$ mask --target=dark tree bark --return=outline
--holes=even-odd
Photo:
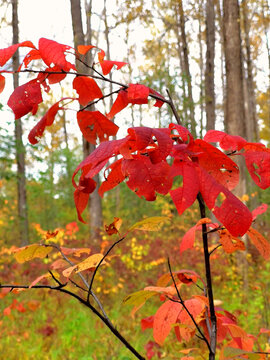
[[[95,190],[90,196],[90,232],[92,240],[95,240],[99,238],[99,234],[102,223],[102,209],[101,198],[98,193],[99,183],[100,183],[98,174],[94,179],[97,183],[97,186]],[[82,17],[81,4],[80,0],[71,0],[71,11],[73,31],[74,41],[74,46],[76,47],[80,44],[85,44],[85,38],[83,30],[82,21]],[[92,34],[91,25],[91,12],[92,2],[88,3],[86,1],[85,5],[87,21],[87,42],[91,45],[91,38]],[[84,158],[88,156],[95,148],[95,145],[89,143],[83,139],[83,150]],[[76,66],[79,71],[81,67],[81,64],[77,60]],[[92,61],[91,55],[86,59],[90,65]]]
[[[21,119],[17,119],[15,122],[15,141],[17,169],[17,192],[18,206],[19,228],[19,234],[21,247],[27,245],[29,241],[29,227],[28,222],[27,199],[26,185],[25,166],[25,150],[22,139],[23,131]],[[18,14],[18,0],[12,0],[12,20],[13,40],[13,44],[19,43],[19,37]],[[19,66],[19,56],[17,51],[13,57],[13,70],[16,71]],[[19,78],[18,73],[13,73],[13,80],[14,88],[19,87]]]
[[[215,19],[214,0],[207,0],[206,5],[206,41],[207,47],[206,54],[205,77],[205,93],[206,115],[207,122],[206,125],[206,130],[215,129],[215,91],[214,78],[215,68],[214,64],[215,54]]]

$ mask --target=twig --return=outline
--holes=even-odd
[[[167,263],[168,261],[168,266],[170,274],[174,284],[179,300],[185,310],[188,314],[198,331],[201,336],[203,340],[206,344],[210,352],[211,350],[210,344],[197,323],[187,307],[186,306],[184,301],[177,287],[172,271],[169,258],[168,257]]]
[[[216,250],[223,245],[219,244],[214,248],[214,249],[209,252],[209,256]]]
[[[182,125],[181,119],[180,118],[178,114],[173,101],[169,91],[167,88],[166,91],[170,100],[170,102],[168,103],[171,108],[174,115],[178,124],[178,125]]]
[[[88,291],[87,302],[89,302],[89,296],[90,298],[91,290],[93,285],[94,279],[99,268],[102,263],[106,257],[114,247],[115,246],[119,243],[125,239],[125,236],[124,236],[111,245],[109,249],[106,252],[103,257],[99,262],[95,269],[93,274],[92,277],[89,287],[88,286]]]

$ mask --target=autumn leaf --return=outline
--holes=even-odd
[[[119,230],[122,224],[122,219],[118,218],[119,217],[114,217],[114,222],[109,225],[105,225],[105,230],[108,235],[111,236],[111,235],[119,233]]]
[[[77,46],[78,51],[81,55],[85,55],[90,49],[95,48],[95,46],[89,45],[78,45],[78,48]]]
[[[3,49],[0,49],[0,66],[4,66],[8,60],[12,57],[19,47],[29,47],[35,49],[35,47],[31,41],[25,41],[18,44],[15,44]]]
[[[267,211],[268,205],[266,204],[261,204],[261,205],[257,207],[257,208],[252,211],[252,217],[254,221],[257,217],[257,216]]]
[[[15,259],[20,263],[25,263],[23,262],[29,261],[35,258],[45,258],[53,249],[53,247],[45,245],[33,244],[34,245],[30,245],[17,249],[14,255]]]
[[[39,41],[39,50],[42,60],[44,61],[46,65],[50,67],[52,64],[58,67],[62,70],[67,71],[71,70],[72,69],[76,71],[76,70],[75,66],[66,60],[66,57],[65,52],[73,49],[70,46],[61,44],[53,40],[51,40],[44,38],[40,38]]]
[[[0,74],[0,93],[2,93],[5,87],[5,77],[4,76]]]
[[[102,92],[94,79],[84,76],[79,76],[74,78],[73,83],[73,88],[75,89],[79,96],[79,103],[84,106],[95,99],[103,97],[103,96]]]
[[[182,305],[178,302],[166,301],[167,302],[163,303],[154,316],[153,333],[154,340],[160,345],[162,346],[166,338],[169,334],[172,328],[172,325],[176,322],[179,315],[182,309]]]
[[[188,230],[182,239],[180,246],[180,254],[188,249],[189,249],[193,248],[195,239],[195,234],[198,229],[200,225],[205,224],[213,224],[211,219],[207,218],[203,218],[198,221],[197,224]]]
[[[96,144],[97,136],[101,142],[108,140],[108,136],[116,136],[119,127],[98,111],[83,111],[77,113],[78,124],[83,135],[86,140],[92,144]]]
[[[94,254],[87,258],[83,261],[75,265],[68,268],[63,271],[63,275],[68,278],[69,278],[72,272],[75,271],[76,273],[89,269],[95,268],[103,258],[103,254]],[[103,260],[102,264],[105,264],[105,261]]]
[[[36,285],[37,283],[44,279],[50,278],[51,276],[51,274],[49,273],[45,273],[47,274],[44,274],[38,277],[29,285],[29,289]]]
[[[130,232],[134,230],[155,231],[160,230],[164,223],[165,222],[171,220],[167,217],[163,217],[157,216],[155,217],[150,217],[138,222],[131,226],[128,230],[128,232]]]
[[[106,116],[109,118],[107,119],[113,119],[114,116],[125,108],[129,103],[127,92],[128,91],[122,90],[120,90],[115,101],[114,102],[110,111]]]
[[[150,298],[155,295],[157,294],[155,293],[157,292],[153,291],[140,290],[129,295],[124,298],[123,303],[126,305],[132,305],[138,307],[142,305]]]
[[[267,260],[269,259],[270,255],[270,244],[265,238],[265,237],[256,230],[254,228],[250,228],[247,233],[247,234],[254,245],[263,257]]]
[[[38,106],[43,100],[42,97],[40,83],[35,80],[31,80],[25,84],[17,87],[13,92],[10,97],[7,104],[13,111],[15,116],[15,120],[22,117],[30,112],[34,115],[37,112]]]
[[[243,241],[242,241],[238,238],[233,236],[225,229],[218,231],[220,238],[220,242],[225,252],[230,254],[238,250],[245,250],[245,245]]]
[[[100,64],[100,65],[102,69],[103,75],[105,75],[109,74],[115,64],[116,67],[118,71],[120,69],[125,65],[127,65],[127,63],[125,62],[114,61],[108,60],[104,60],[105,56],[105,52],[102,50],[98,53],[98,57]]]

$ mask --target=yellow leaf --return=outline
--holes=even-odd
[[[144,304],[146,301],[147,300],[154,295],[158,294],[154,291],[140,290],[142,291],[138,291],[129,295],[125,298],[124,297],[123,303],[129,305],[133,305],[137,307]]]
[[[97,267],[98,264],[103,257],[103,254],[95,254],[90,256],[83,261],[75,265],[68,268],[63,271],[63,275],[68,278],[74,270],[77,273],[88,269]],[[106,262],[104,261],[101,263],[103,264]]]
[[[35,258],[44,258],[52,251],[53,247],[38,244],[35,244],[27,246],[17,249],[16,248],[16,252],[14,256],[16,260],[20,263],[25,263],[23,262],[29,261]]]
[[[162,226],[165,221],[169,221],[170,219],[167,217],[155,216],[157,217],[150,217],[136,223],[128,229],[129,232],[135,230],[136,230],[155,231],[160,230]]]

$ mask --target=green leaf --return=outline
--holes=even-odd
[[[155,217],[150,217],[136,223],[128,229],[128,232],[135,230],[154,231],[160,230],[164,222],[171,220],[167,217],[157,216]]]
[[[35,258],[44,258],[52,251],[53,247],[38,244],[35,244],[27,246],[17,249],[15,254],[14,256],[16,260],[20,263],[25,263],[23,262],[29,261]]]

